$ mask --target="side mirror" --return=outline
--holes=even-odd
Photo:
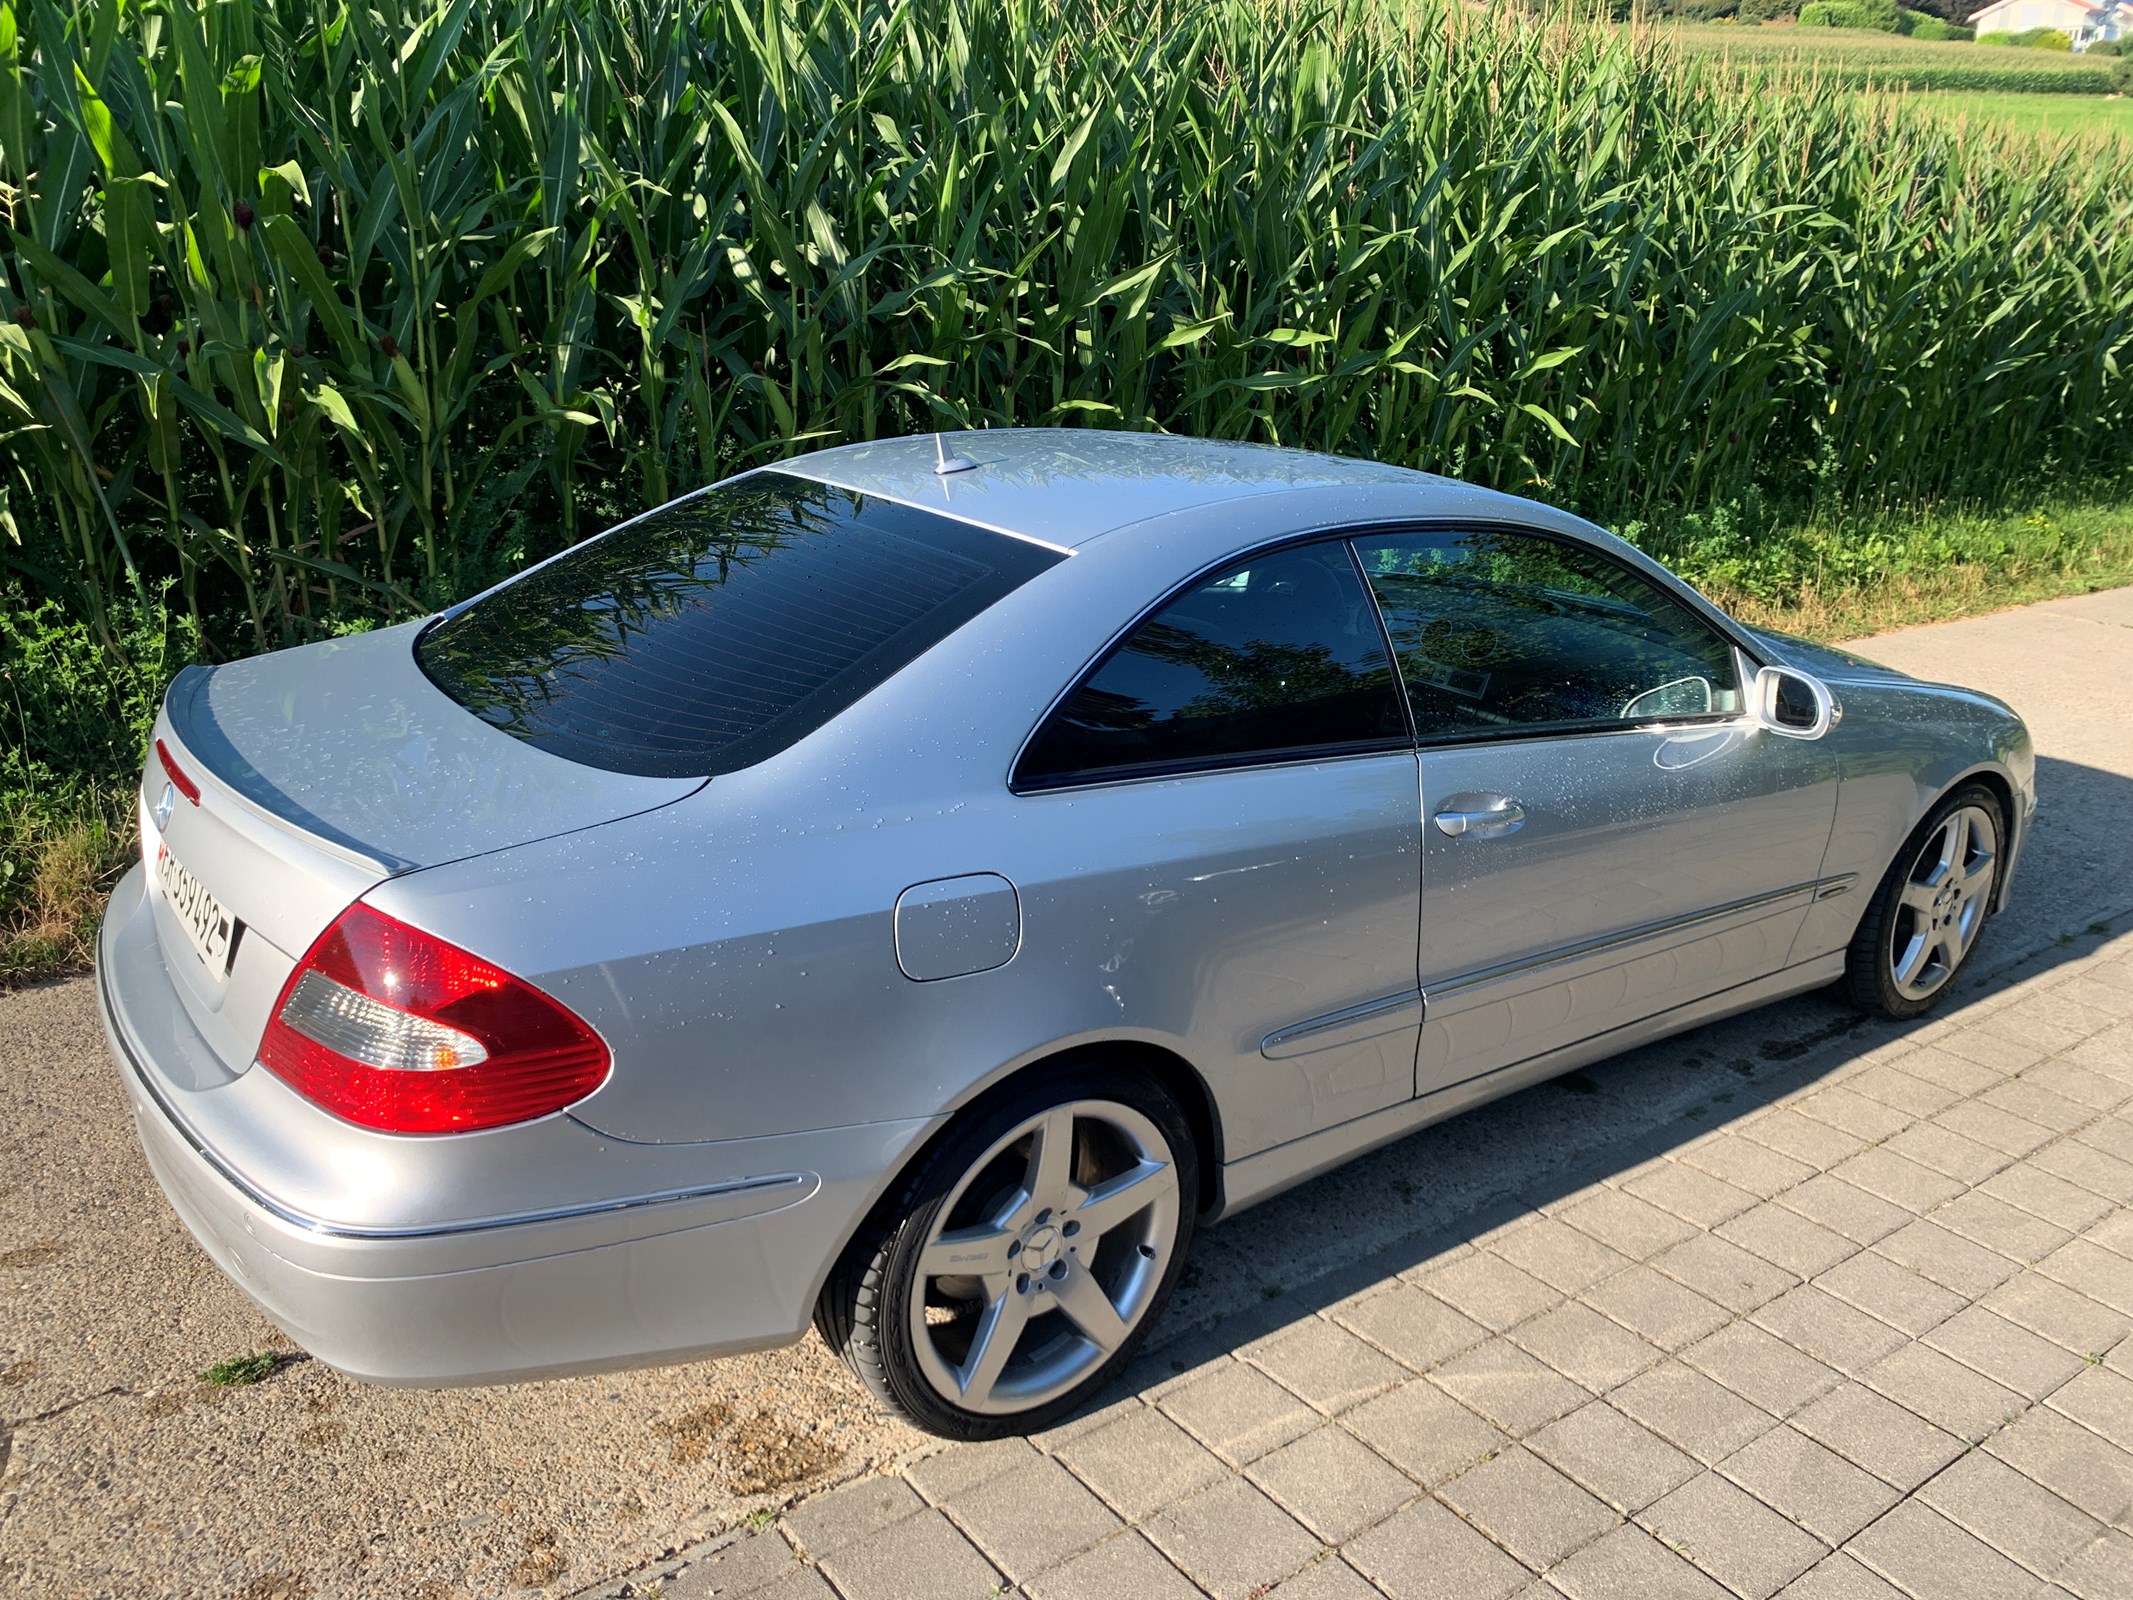
[[[1807,740],[1820,739],[1842,715],[1827,687],[1815,678],[1792,668],[1766,666],[1759,670],[1754,681],[1752,702],[1757,721],[1764,729],[1779,736]]]

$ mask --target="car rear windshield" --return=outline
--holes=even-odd
[[[564,553],[428,628],[415,647],[422,669],[452,699],[505,732],[563,757],[608,770],[646,776],[708,776],[749,766],[797,741],[1012,590],[1064,557],[1050,547],[775,471],[765,471],[669,505]]]

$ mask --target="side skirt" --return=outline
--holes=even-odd
[[[1223,1166],[1220,1176],[1221,1191],[1214,1218],[1226,1217],[1343,1164],[1357,1156],[1484,1103],[1652,1041],[1832,983],[1844,974],[1844,952],[1838,951],[1561,1048],[1289,1142]]]

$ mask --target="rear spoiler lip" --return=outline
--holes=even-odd
[[[163,723],[184,752],[191,757],[192,769],[213,779],[220,793],[265,820],[352,864],[390,877],[416,868],[423,863],[402,859],[356,839],[308,810],[261,775],[214,722],[203,693],[214,669],[194,664],[181,670],[164,695]]]

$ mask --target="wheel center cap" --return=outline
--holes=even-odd
[[[1027,1237],[1018,1256],[1018,1262],[1022,1270],[1033,1275],[1043,1272],[1059,1259],[1064,1250],[1064,1242],[1057,1228],[1048,1225],[1038,1227]]]

